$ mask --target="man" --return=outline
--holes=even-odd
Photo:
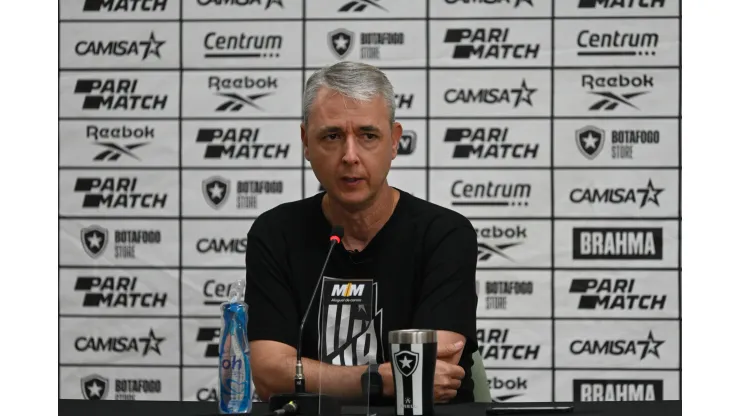
[[[327,253],[332,226],[343,226],[345,236],[332,253],[323,276],[345,279],[373,279],[376,300],[371,310],[354,310],[354,317],[365,317],[368,330],[358,338],[338,322],[350,318],[325,315],[322,327],[336,332],[321,337],[332,344],[330,350],[340,355],[341,365],[331,364],[333,356],[319,360],[319,330],[318,305],[312,307],[301,338],[306,391],[319,392],[319,369],[321,365],[321,392],[340,397],[364,397],[364,379],[375,380],[371,393],[373,403],[386,403],[394,397],[394,385],[389,356],[388,332],[397,329],[433,329],[439,332],[434,394],[436,402],[472,402],[471,355],[477,348],[475,271],[477,258],[477,236],[470,222],[459,213],[430,203],[389,185],[386,178],[396,153],[403,128],[395,119],[394,90],[385,75],[374,66],[344,61],[316,72],[308,79],[304,95],[301,134],[305,156],[325,191],[299,201],[283,204],[263,213],[249,230],[246,257],[246,301],[249,306],[248,336],[250,341],[252,372],[257,394],[265,400],[275,393],[293,392],[298,332]]]

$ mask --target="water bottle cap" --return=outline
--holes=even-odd
[[[244,300],[245,290],[245,283],[243,279],[238,279],[232,287],[229,294],[229,300],[231,303],[240,302]]]

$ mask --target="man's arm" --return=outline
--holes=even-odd
[[[251,342],[252,365],[255,375],[254,379],[257,393],[262,399],[268,399],[271,394],[293,391],[296,359],[296,348],[277,342],[264,340]],[[362,391],[360,378],[368,366],[340,366],[324,363],[303,357],[302,361],[306,387],[307,392],[321,393],[339,397],[361,397]],[[386,363],[380,367],[388,367],[387,371],[379,369],[383,379],[384,390],[392,392],[393,380],[390,365]]]

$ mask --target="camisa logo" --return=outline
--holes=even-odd
[[[168,0],[85,0],[83,7],[83,12],[98,12],[102,11],[113,12],[158,12],[166,10]]]
[[[247,160],[270,159],[287,159],[290,148],[290,143],[259,143],[260,128],[246,127],[242,128],[202,128],[197,131],[196,143],[206,143],[203,159],[226,159]]]
[[[540,351],[540,345],[532,344],[520,344],[509,342],[510,329],[498,329],[477,329],[476,333],[479,346],[479,351],[483,359],[526,361],[537,361]]]
[[[265,109],[259,104],[259,100],[267,96],[274,94],[278,87],[278,79],[274,77],[269,76],[258,78],[247,76],[235,78],[228,78],[213,75],[208,77],[208,89],[212,91],[217,96],[221,97],[225,100],[215,108],[215,112],[238,112],[242,110],[255,109],[263,111]]]
[[[100,40],[80,40],[75,46],[75,53],[79,56],[86,56],[90,55],[95,57],[106,56],[124,57],[133,56],[140,56],[142,61],[146,60],[151,57],[161,58],[160,47],[166,42],[157,40],[153,31],[146,40],[129,39],[119,40],[110,40],[106,41]]]
[[[537,157],[540,143],[508,143],[509,127],[469,127],[467,128],[449,128],[445,130],[444,143],[455,143],[452,154],[452,159],[533,159]]]
[[[246,253],[247,239],[245,238],[199,238],[196,243],[196,249],[200,254],[215,253],[224,253],[228,254],[239,253]]]
[[[488,104],[495,105],[502,104],[509,105],[513,108],[517,108],[521,105],[526,104],[533,106],[532,96],[538,90],[535,88],[529,88],[526,82],[526,79],[522,79],[521,84],[517,87],[504,87],[464,88],[450,88],[445,91],[443,97],[445,101],[450,104]]]
[[[663,380],[637,379],[573,379],[573,401],[578,402],[603,401],[663,401]]]
[[[663,258],[663,228],[651,227],[574,227],[573,232],[573,258],[581,260],[606,260],[610,259],[633,260],[659,260]]]
[[[83,78],[76,81],[74,94],[84,94],[82,110],[115,110],[132,111],[136,110],[159,111],[165,109],[168,101],[168,94],[143,94],[139,92],[139,80],[135,78]]]
[[[136,337],[132,335],[104,337],[82,336],[75,339],[74,344],[75,349],[80,352],[112,352],[124,354],[133,352],[139,354],[144,357],[151,353],[155,353],[161,356],[160,343],[167,339],[163,337],[157,337],[152,329],[150,329],[147,337]]]
[[[645,294],[635,289],[636,279],[601,278],[580,279],[576,278],[571,281],[569,293],[579,295],[578,309],[583,310],[664,310],[667,298],[667,294]]]
[[[598,204],[628,204],[639,205],[640,210],[648,204],[656,206],[660,206],[658,197],[664,190],[664,188],[656,188],[650,178],[643,188],[632,188],[616,187],[602,188],[598,187],[588,188],[575,188],[570,191],[570,201],[577,204],[583,203]]]
[[[604,9],[619,8],[623,9],[628,8],[661,8],[665,6],[665,0],[579,0],[578,7],[583,9],[604,8]]]
[[[639,357],[640,361],[644,360],[650,355],[660,359],[659,348],[665,341],[655,339],[651,330],[645,339],[609,339],[605,340],[599,339],[573,340],[570,345],[570,352],[575,355],[584,355],[621,356],[632,356]]]
[[[93,159],[95,161],[107,161],[114,162],[123,156],[137,160],[141,160],[134,151],[139,148],[147,145],[151,143],[155,136],[155,127],[151,126],[138,127],[132,128],[124,125],[113,127],[102,127],[92,124],[86,126],[86,138],[94,140],[92,143],[103,148]]]
[[[99,308],[103,307],[115,309],[124,308],[162,308],[166,306],[168,294],[164,292],[142,292],[137,290],[138,276],[111,276],[91,275],[77,277],[74,289],[75,291],[84,293],[82,306],[88,308]]]
[[[341,13],[352,12],[362,12],[368,9],[375,9],[382,10],[388,12],[388,10],[379,4],[382,0],[351,0],[342,5],[337,11]]]
[[[452,55],[452,59],[477,59],[481,60],[492,59],[502,59],[525,60],[538,59],[541,45],[537,43],[518,43],[511,41],[511,28],[503,26],[502,27],[480,28],[455,28],[447,29],[443,42],[455,44]]]
[[[161,244],[162,239],[160,230],[134,229],[117,229],[113,231],[114,241],[114,258],[119,259],[136,259],[136,247],[143,244],[148,245],[156,245]],[[92,258],[100,257],[105,251],[108,245],[108,229],[97,225],[92,225],[81,229],[81,240],[82,246],[86,253]]]
[[[587,90],[590,94],[597,96],[597,100],[589,107],[589,111],[612,111],[618,108],[631,108],[639,111],[639,107],[636,104],[638,97],[648,94],[654,86],[654,77],[646,74],[638,75],[637,76],[620,74],[615,76],[599,76],[591,74],[583,74],[581,83],[583,88]]]

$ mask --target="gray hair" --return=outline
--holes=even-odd
[[[303,95],[303,124],[307,125],[311,106],[315,100],[318,90],[322,87],[326,87],[339,93],[344,96],[360,101],[368,101],[379,94],[383,97],[388,108],[390,123],[395,122],[395,97],[393,87],[383,72],[374,66],[362,63],[343,61],[319,70],[308,78]]]

